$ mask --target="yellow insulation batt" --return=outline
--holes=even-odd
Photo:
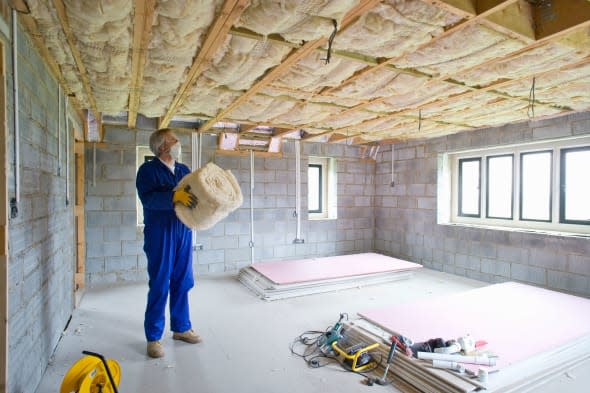
[[[239,185],[234,175],[228,170],[224,170],[213,163],[208,163],[203,167],[185,176],[179,183],[177,188],[190,187],[190,191],[197,197],[198,201],[196,208],[191,208],[178,204],[175,207],[175,211],[179,219],[187,226],[197,230],[203,230],[208,229],[223,219],[230,213],[242,205],[243,201],[242,193]]]

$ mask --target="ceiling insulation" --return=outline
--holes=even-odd
[[[525,0],[476,1],[472,0],[167,0],[136,2],[122,0],[17,0],[26,3],[30,13],[18,13],[28,33],[58,67],[65,91],[72,92],[79,107],[106,114],[128,113],[130,128],[135,124],[134,116],[159,117],[165,127],[173,117],[199,120],[204,131],[217,122],[252,125],[266,125],[283,137],[291,136],[290,129],[304,131],[299,134],[334,142],[426,138],[574,111],[590,110],[590,2],[574,0],[552,0],[541,5]]]
[[[452,14],[442,9],[418,0],[389,0],[380,4],[361,17],[358,21],[339,35],[335,44],[335,48],[352,51],[370,56],[392,58],[414,50],[443,32],[445,27],[452,25],[460,21],[461,17]]]

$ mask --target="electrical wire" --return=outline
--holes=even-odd
[[[536,77],[533,77],[532,84],[529,94],[529,101],[527,110],[527,114],[529,118],[529,119],[534,118],[535,114],[534,113],[535,93],[535,89]]]
[[[320,60],[324,60],[327,65],[330,61],[333,42],[335,38],[337,32],[338,26],[336,19],[332,19],[333,26],[334,28],[328,40],[328,46],[326,58]]]

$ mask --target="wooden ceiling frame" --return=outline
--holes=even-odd
[[[205,131],[213,126],[217,122],[225,117],[240,105],[254,95],[261,89],[271,83],[290,69],[293,64],[305,57],[329,40],[326,36],[316,40],[307,42],[299,48],[292,51],[284,61],[270,70],[257,82],[253,86],[226,108],[222,110],[212,119],[199,128]],[[362,0],[359,4],[346,14],[341,23],[340,30],[346,27],[360,16],[378,4],[381,0]]]
[[[21,21],[42,58],[46,61],[51,73],[62,87],[65,95],[72,99],[70,104],[78,116],[80,123],[84,122],[84,115],[80,108],[80,106],[71,89],[64,78],[59,65],[54,58],[49,52],[42,39],[42,36],[33,17],[29,14],[28,7],[24,1],[25,0],[10,0],[10,6],[18,11],[19,19]],[[85,139],[87,139],[87,135],[84,135]]]
[[[87,71],[83,62],[78,48],[76,39],[73,34],[70,26],[64,4],[62,0],[52,0],[55,8],[63,31],[66,37],[67,43],[75,62],[85,91],[90,105],[90,108],[98,119],[100,117],[100,113],[97,109],[96,101],[93,95]],[[101,126],[99,130],[99,139],[103,140],[103,130]]]
[[[207,36],[194,60],[192,65],[185,79],[177,91],[172,101],[165,114],[159,121],[158,128],[166,128],[174,115],[189,95],[190,89],[208,65],[211,59],[219,48],[223,43],[231,27],[239,18],[251,0],[226,0],[217,18],[209,30]]]
[[[129,94],[128,115],[128,128],[135,128],[140,101],[141,90],[143,86],[143,80],[144,70],[147,58],[148,45],[151,33],[156,0],[134,0],[134,7],[133,35],[132,52],[132,61],[131,81]]]

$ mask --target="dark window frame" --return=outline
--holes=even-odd
[[[559,178],[560,185],[559,196],[560,194],[559,209],[559,223],[564,224],[590,225],[590,220],[583,221],[581,220],[569,220],[565,218],[565,208],[566,186],[565,182],[566,164],[566,155],[568,152],[583,151],[590,151],[590,146],[580,146],[582,147],[561,148],[559,152],[560,156],[560,180]]]
[[[459,216],[464,217],[470,217],[481,218],[481,190],[482,178],[481,174],[482,168],[482,162],[481,157],[477,157],[473,158],[464,158],[458,160],[458,173],[459,171],[458,180],[458,207],[457,211]],[[462,195],[463,197],[462,182],[463,170],[462,163],[467,162],[471,162],[473,161],[477,161],[479,165],[478,191],[478,214],[467,214],[462,212]]]
[[[514,214],[514,157],[514,153],[508,153],[506,154],[494,155],[486,157],[485,167],[486,171],[486,185],[485,189],[486,193],[485,197],[486,199],[486,211],[485,218],[488,219],[513,220]],[[511,204],[510,217],[497,217],[489,215],[490,206],[489,202],[490,184],[490,178],[489,174],[490,168],[490,159],[499,158],[502,157],[512,157],[512,170],[511,177],[512,175],[511,194]],[[481,184],[481,177],[480,182]]]
[[[520,160],[519,181],[520,185],[519,190],[519,221],[541,222],[552,223],[553,215],[553,169],[553,149],[548,149],[546,150],[523,152],[520,153]],[[550,157],[550,170],[549,177],[550,175],[549,192],[549,217],[547,220],[537,219],[524,218],[523,215],[523,158],[527,155],[541,154],[544,153],[549,153]]]
[[[323,213],[323,165],[321,164],[308,164],[308,168],[315,167],[313,168],[318,168],[319,172],[318,181],[318,207],[320,207],[316,210],[308,210],[308,213],[312,213],[314,214],[319,213]]]

